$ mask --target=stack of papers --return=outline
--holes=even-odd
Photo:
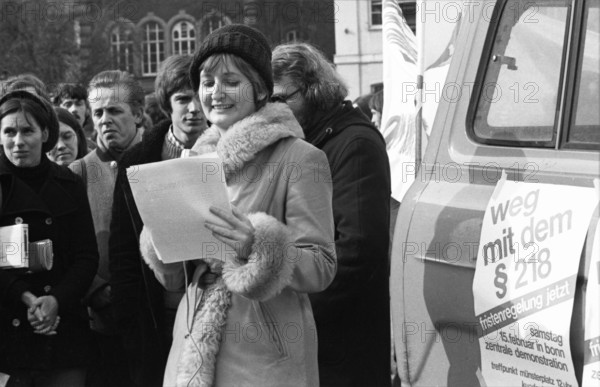
[[[204,225],[206,221],[227,225],[208,210],[212,206],[231,209],[221,160],[214,153],[206,156],[183,158],[133,166],[127,169],[127,175],[137,207],[145,226],[150,232],[158,256],[163,262],[168,263],[207,258],[225,260],[233,254],[233,250],[215,238]]]

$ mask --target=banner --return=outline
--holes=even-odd
[[[380,129],[386,142],[386,147],[390,161],[392,197],[400,201],[414,180],[415,144],[415,103],[417,72],[416,64],[417,58],[415,35],[408,26],[400,8],[395,0],[383,0],[383,66],[384,100],[381,125]]]
[[[414,180],[416,172],[415,157],[416,114],[422,105],[422,154],[426,148],[428,138],[442,93],[449,65],[454,49],[454,45],[463,8],[463,2],[444,0],[417,1],[417,35],[423,35],[423,52],[417,53],[417,38],[408,25],[396,0],[383,0],[383,66],[384,100],[381,131],[385,140],[391,169],[392,189],[392,197],[400,202]],[[421,99],[417,81],[418,70],[417,66],[418,56],[425,67],[425,72]]]
[[[473,288],[475,313],[480,327],[481,370],[486,386],[532,386],[536,385],[577,386],[570,347],[569,336],[578,267],[583,246],[593,211],[597,204],[596,189],[589,188],[507,181],[505,173],[495,189],[485,212],[480,239]]]

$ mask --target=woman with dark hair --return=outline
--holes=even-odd
[[[336,271],[331,200],[332,193],[327,162],[324,153],[304,141],[301,127],[286,104],[271,102],[273,87],[270,46],[262,33],[248,26],[232,24],[219,28],[207,36],[195,54],[189,71],[193,90],[197,90],[204,113],[212,124],[198,139],[192,150],[201,153],[216,149],[225,171],[227,190],[232,209],[210,208],[216,219],[222,220],[220,225],[209,221],[205,226],[228,250],[224,262],[198,252],[199,259],[189,264],[164,264],[159,261],[153,248],[151,231],[145,228],[141,232],[140,249],[144,258],[164,286],[177,288],[189,282],[185,296],[179,304],[164,381],[164,386],[317,386],[319,382],[317,364],[317,340],[308,293],[321,291],[329,285]],[[188,267],[193,271],[185,282]]]
[[[72,172],[49,161],[46,155],[57,142],[59,127],[57,117],[49,102],[31,93],[20,90],[7,93],[0,100],[0,177],[1,195],[0,227],[27,223],[30,242],[50,240],[53,263],[42,269],[24,268],[0,269],[0,374],[9,375],[7,386],[84,386],[89,330],[81,300],[90,284],[97,268],[98,254],[90,210],[83,183]]]
[[[60,165],[67,166],[75,160],[80,159],[88,153],[87,143],[84,132],[76,118],[68,110],[58,107],[54,107],[55,111],[57,115],[59,123],[59,134],[57,143],[47,155],[50,160]]]

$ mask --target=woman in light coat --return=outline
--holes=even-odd
[[[317,362],[317,339],[312,311],[307,293],[323,291],[333,279],[336,269],[331,200],[332,192],[328,162],[322,151],[301,140],[304,133],[286,104],[268,102],[272,94],[271,52],[264,36],[253,28],[240,25],[228,25],[215,31],[207,37],[195,55],[190,71],[193,87],[198,90],[205,115],[212,125],[198,140],[193,149],[196,153],[216,151],[223,164],[232,212],[214,208],[212,212],[229,226],[223,227],[207,221],[206,227],[221,241],[233,249],[225,261],[207,259],[194,262],[190,283],[179,307],[174,330],[174,338],[164,379],[164,386],[317,386],[319,382]],[[163,285],[175,289],[185,282],[184,264],[163,264],[156,258],[149,231],[143,229],[140,242],[142,255]]]

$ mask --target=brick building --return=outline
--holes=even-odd
[[[160,62],[170,55],[192,53],[205,36],[221,25],[233,23],[242,23],[253,26],[264,32],[273,44],[296,40],[309,42],[319,47],[332,61],[335,51],[335,8],[333,0],[296,0],[292,1],[276,0],[265,1],[239,0],[173,0],[168,2],[159,0],[136,0],[100,2],[96,0],[80,7],[74,20],[75,37],[80,49],[80,59],[82,78],[87,81],[93,74],[106,69],[118,69],[130,71],[140,79],[146,91],[152,91],[154,81]]]

